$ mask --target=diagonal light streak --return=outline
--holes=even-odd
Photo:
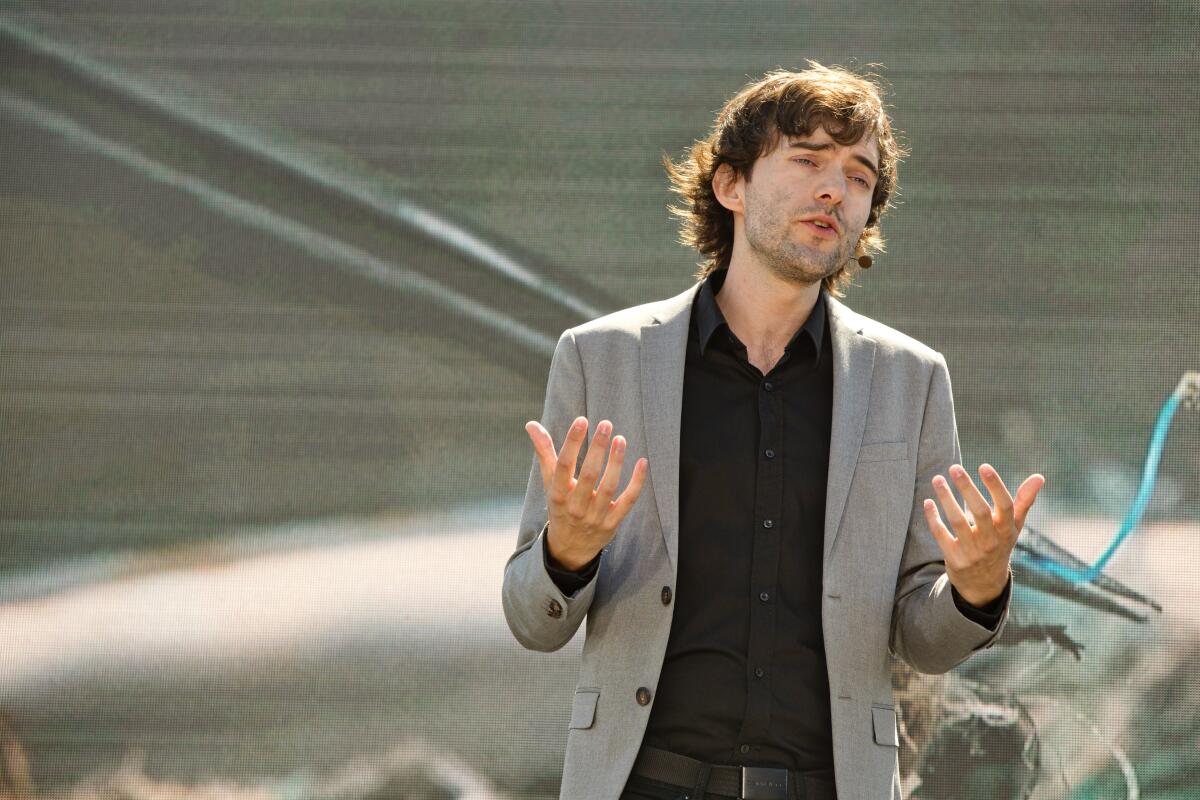
[[[466,260],[528,290],[586,320],[600,316],[603,311],[531,271],[512,257],[467,229],[407,199],[385,199],[369,191],[363,186],[334,173],[308,159],[296,157],[295,150],[266,140],[264,132],[203,111],[188,107],[178,99],[144,84],[115,68],[89,58],[45,36],[8,19],[0,18],[0,34],[10,37],[29,49],[118,94],[148,106],[180,123],[218,137],[238,149],[251,154],[379,214],[450,249]]]
[[[427,277],[323,233],[254,202],[245,200],[195,177],[155,161],[127,146],[95,134],[61,114],[4,90],[0,90],[0,111],[57,135],[71,144],[121,164],[150,180],[188,194],[204,205],[236,223],[262,231],[378,284],[423,297],[459,316],[481,325],[538,355],[549,358],[554,351],[554,339]]]

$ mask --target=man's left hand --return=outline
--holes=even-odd
[[[988,464],[981,465],[979,473],[995,505],[990,505],[962,466],[955,463],[948,471],[965,502],[967,511],[960,506],[944,476],[938,475],[932,479],[933,489],[949,523],[949,530],[939,514],[938,504],[931,499],[924,500],[924,510],[931,531],[943,554],[949,580],[962,598],[973,606],[981,607],[1000,596],[1007,583],[1012,552],[1028,512],[1045,481],[1041,474],[1030,475],[1020,486],[1014,499],[995,470]]]

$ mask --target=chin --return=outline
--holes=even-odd
[[[799,286],[806,286],[820,282],[833,273],[812,270],[806,267],[774,267],[770,270],[774,276],[787,283]]]
[[[827,264],[824,259],[817,261],[811,258],[794,258],[788,261],[776,261],[767,265],[773,274],[782,279],[791,283],[808,284],[820,281],[838,272],[842,262],[832,258]]]

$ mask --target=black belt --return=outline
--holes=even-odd
[[[836,800],[836,790],[833,782],[799,772],[775,768],[711,765],[685,756],[654,748],[642,746],[632,769],[631,774],[698,791],[694,800],[702,800],[704,792],[747,800]]]

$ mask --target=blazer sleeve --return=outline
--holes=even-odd
[[[918,446],[916,476],[908,530],[897,581],[890,633],[890,650],[921,673],[943,673],[963,662],[974,652],[992,646],[1002,633],[1008,617],[1012,578],[1011,571],[998,626],[992,630],[969,619],[955,604],[941,551],[928,527],[923,508],[924,499],[934,497],[931,482],[936,474],[947,474],[950,466],[961,461],[951,385],[944,357],[937,353],[926,398]]]
[[[534,455],[521,515],[516,549],[505,565],[502,593],[502,604],[506,620],[516,639],[526,648],[542,651],[558,650],[570,640],[585,617],[594,595],[596,579],[594,572],[587,583],[571,595],[564,594],[550,577],[545,559],[544,540],[548,516],[540,469]],[[560,337],[552,359],[541,422],[553,438],[556,448],[561,447],[573,419],[586,414],[586,388],[582,364],[573,332],[569,329]],[[586,442],[579,455],[580,464],[586,454]]]

